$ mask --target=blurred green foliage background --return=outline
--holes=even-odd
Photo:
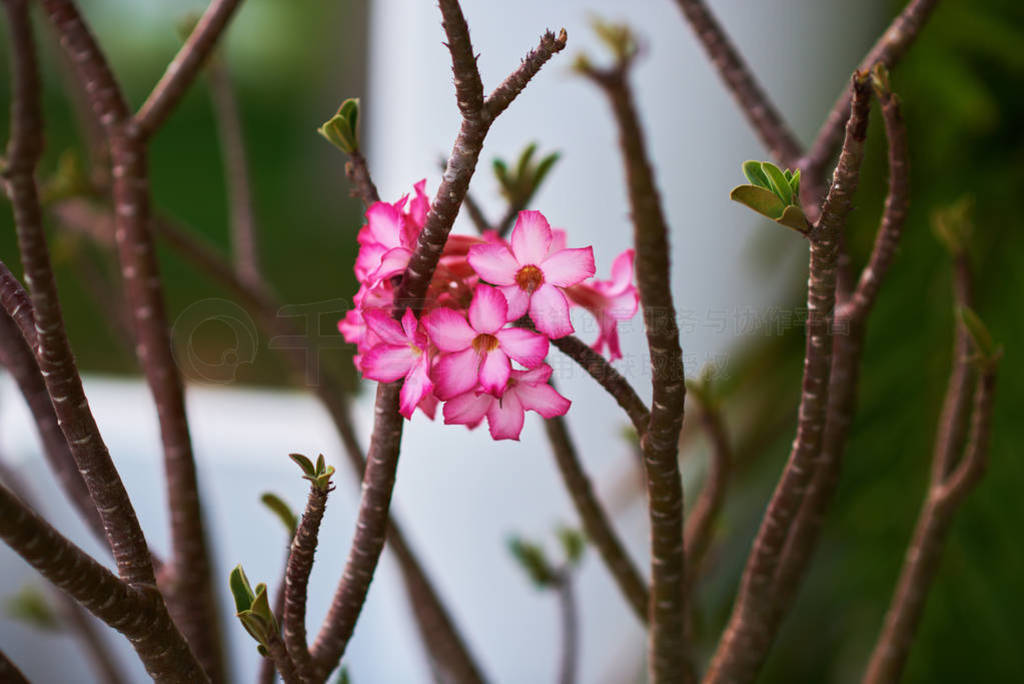
[[[853,681],[859,676],[882,620],[926,484],[934,430],[951,360],[953,317],[949,260],[929,229],[929,213],[966,195],[974,196],[976,229],[971,249],[976,274],[976,309],[1006,350],[1001,369],[989,473],[958,515],[906,675],[907,682],[1024,682],[1024,545],[1022,539],[1024,468],[1024,372],[1024,225],[1020,211],[1024,170],[1024,6],[1018,0],[951,0],[941,3],[923,36],[893,75],[911,135],[912,207],[903,244],[869,325],[860,401],[840,489],[812,572],[773,652],[763,682]],[[365,3],[290,3],[250,0],[229,33],[226,53],[242,112],[266,275],[288,302],[310,302],[346,296],[355,290],[351,268],[361,207],[348,194],[340,156],[314,133],[344,97],[362,92]],[[708,649],[725,623],[745,555],[792,438],[802,350],[802,330],[748,351],[753,375],[742,378],[729,401],[746,406],[754,394],[771,398],[773,438],[739,446],[744,464],[724,517],[713,571],[701,589],[700,645]],[[208,93],[203,85],[193,89],[150,148],[155,205],[227,250],[228,220],[221,160]],[[97,1],[82,4],[134,104],[140,102],[180,43],[174,24],[188,10],[205,4]],[[103,254],[50,225],[67,323],[79,364],[90,372],[135,372],[134,358],[106,327],[103,312],[116,306],[116,300],[95,301],[79,279],[90,269],[112,279],[116,274]],[[64,93],[63,64],[49,29],[36,22],[43,51],[48,145],[41,176],[48,177],[66,149],[85,155],[74,112]],[[856,260],[862,262],[870,249],[885,193],[885,138],[875,117],[849,240]],[[164,248],[160,254],[171,318],[194,301],[221,294],[215,284]],[[278,384],[285,377],[272,354],[259,354],[254,365],[239,368],[241,381]],[[19,272],[10,213],[0,210],[0,259]],[[6,50],[1,50],[0,131],[7,128]],[[213,322],[196,338],[218,349],[226,331]],[[794,279],[793,302],[801,301],[803,284]],[[680,39],[692,39],[680,25]]]

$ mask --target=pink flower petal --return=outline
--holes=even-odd
[[[491,243],[471,246],[467,258],[469,263],[481,278],[496,285],[512,285],[515,281],[515,275],[520,267],[514,256],[504,244],[496,244]]]
[[[545,418],[550,418],[566,414],[572,402],[559,394],[552,386],[545,384],[535,384],[517,383],[513,391],[506,393],[506,397],[514,393],[525,409],[535,411]]]
[[[468,311],[470,325],[479,333],[491,334],[503,327],[507,323],[508,308],[507,301],[501,292],[495,288],[484,285],[477,285],[471,302]]]
[[[639,300],[638,294],[635,288],[631,287],[623,293],[614,296],[609,300],[605,306],[605,313],[612,318],[619,320],[627,320],[632,318],[638,310]]]
[[[553,372],[551,366],[543,364],[535,368],[523,371],[513,371],[513,378],[517,383],[532,384],[547,383]]]
[[[416,362],[410,370],[403,384],[400,394],[400,411],[405,418],[410,419],[423,398],[433,389],[433,384],[427,375],[427,363],[426,354],[420,354]]]
[[[520,265],[539,265],[547,256],[549,247],[552,241],[552,234],[548,221],[539,211],[520,211],[510,239],[513,254]]]
[[[480,357],[471,347],[462,351],[441,356],[433,370],[432,378],[435,384],[435,393],[439,399],[446,400],[475,388],[478,384],[480,361]]]
[[[414,341],[416,337],[416,333],[418,326],[418,320],[413,311],[409,308],[407,308],[401,319],[401,326],[405,336],[408,341]]]
[[[633,249],[627,249],[617,256],[613,263],[611,270],[610,287],[612,291],[608,294],[616,294],[622,292],[631,284],[633,276],[633,265],[635,253]]]
[[[479,369],[479,379],[482,390],[499,398],[504,392],[511,372],[511,365],[508,357],[502,350],[495,350],[485,354]]]
[[[358,242],[363,245],[376,243],[388,248],[394,248],[402,245],[401,235],[404,221],[399,208],[392,204],[384,202],[376,202],[367,209],[366,214],[367,224],[360,232],[357,237]]]
[[[399,346],[380,344],[363,354],[361,359],[363,374],[366,378],[383,382],[392,382],[404,377],[421,355],[407,345]]]
[[[414,240],[418,235],[419,230],[423,227],[429,208],[429,200],[425,192],[426,179],[423,179],[414,185],[415,198],[410,202],[409,215],[411,222],[414,226],[416,235],[411,236]]]
[[[547,258],[541,266],[546,282],[562,287],[567,287],[578,283],[594,275],[595,271],[593,252],[591,247],[564,249]]]
[[[542,363],[548,352],[549,342],[546,337],[521,328],[506,328],[495,333],[501,349],[513,359],[527,368],[533,368]]]
[[[358,280],[363,283],[369,280],[370,275],[379,269],[381,260],[388,249],[382,245],[375,243],[361,246],[358,252],[354,267],[354,272]]]
[[[434,310],[427,314],[422,320],[432,341],[442,352],[455,352],[468,348],[477,334],[470,326],[462,314],[452,309],[443,307]]]
[[[387,279],[393,276],[402,274],[405,270],[412,255],[411,251],[404,247],[397,247],[388,251],[382,256],[380,266],[372,273],[367,278],[376,281]]]
[[[509,320],[515,320],[526,314],[529,307],[530,299],[530,294],[521,289],[518,285],[503,286],[500,289],[505,296],[508,307],[507,316]]]
[[[445,424],[462,424],[472,428],[476,427],[482,421],[491,405],[498,400],[486,393],[479,393],[471,391],[455,397],[446,402],[443,409],[444,420]]]
[[[435,420],[436,412],[439,402],[434,393],[426,393],[423,397],[418,407],[430,420]]]
[[[574,330],[569,317],[569,308],[567,300],[561,291],[551,284],[546,283],[533,293],[530,304],[530,316],[538,330],[552,339],[557,339],[571,334]]]
[[[500,400],[492,403],[487,412],[489,431],[494,440],[506,439],[518,440],[524,423],[524,410],[520,402],[514,393],[510,392]]]
[[[363,312],[363,318],[367,326],[385,343],[391,345],[407,345],[410,339],[404,332],[401,325],[382,309],[368,309]],[[408,309],[407,314],[412,313]]]

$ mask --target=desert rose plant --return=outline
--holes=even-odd
[[[583,532],[560,531],[565,561],[553,564],[534,543],[516,538],[510,547],[536,584],[560,593],[565,627],[561,681],[574,681],[577,639],[571,578],[586,541],[611,575],[623,599],[646,630],[648,678],[653,682],[747,682],[756,679],[803,582],[837,483],[854,413],[867,323],[897,252],[909,205],[907,134],[890,75],[924,26],[938,0],[910,0],[864,59],[809,148],[799,144],[709,9],[699,0],[675,1],[772,160],[744,163],[746,180],[730,196],[809,244],[806,339],[795,440],[752,544],[725,630],[705,663],[692,648],[694,595],[728,485],[732,449],[711,379],[687,380],[670,276],[669,243],[681,237],[668,226],[631,85],[631,68],[643,52],[627,27],[595,22],[611,59],[577,57],[573,69],[606,96],[618,129],[634,243],[614,259],[606,279],[597,274],[592,246],[578,244],[571,226],[553,227],[532,199],[557,157],[534,162],[531,146],[515,168],[494,164],[510,206],[499,222],[489,223],[469,192],[489,128],[568,41],[566,31],[546,32],[507,78],[486,94],[459,0],[438,0],[462,120],[439,187],[429,194],[424,179],[405,196],[380,198],[360,145],[360,100],[348,99],[318,131],[347,157],[346,176],[365,209],[365,223],[351,227],[358,247],[352,308],[336,323],[363,378],[377,383],[372,433],[367,447],[357,439],[343,380],[325,368],[308,384],[337,426],[349,465],[362,483],[356,528],[325,619],[312,635],[307,633],[308,584],[335,470],[325,459],[291,454],[310,491],[301,517],[272,495],[264,500],[288,525],[291,541],[281,582],[252,584],[239,564],[227,579],[213,576],[180,373],[174,359],[154,242],[162,239],[230,290],[269,334],[296,334],[259,267],[240,138],[228,135],[234,262],[153,208],[146,148],[205,67],[209,73],[219,116],[238,117],[215,50],[240,0],[214,0],[189,30],[183,46],[137,112],[131,109],[97,39],[72,0],[3,0],[11,50],[12,126],[2,173],[16,226],[22,278],[0,263],[0,358],[30,407],[48,462],[69,500],[112,556],[114,571],[84,552],[41,517],[13,475],[0,485],[0,537],[58,590],[104,681],[124,681],[117,663],[81,619],[84,610],[127,637],[154,681],[228,681],[215,597],[230,590],[240,625],[258,644],[262,681],[325,682],[341,667],[385,544],[393,548],[435,679],[447,682],[485,682],[487,665],[476,658],[389,511],[405,422],[419,412],[442,424],[487,429],[494,440],[518,440],[528,412],[539,413]],[[43,217],[115,250],[127,311],[127,333],[158,409],[173,546],[165,559],[153,554],[88,404],[64,324]],[[957,354],[938,431],[930,485],[881,633],[863,673],[866,682],[896,682],[904,668],[953,514],[985,470],[1000,349],[971,307],[965,210],[955,208],[938,215],[939,231],[956,264]],[[624,411],[642,460],[650,536],[647,566],[637,568],[596,495],[563,419],[573,402],[557,388],[549,354],[553,347],[579,365]],[[87,98],[99,169],[44,195],[37,181],[44,129],[37,50],[30,11],[34,5],[67,54],[73,95]],[[844,236],[861,169],[873,100],[887,141],[888,192],[869,261],[859,271],[851,264]],[[711,471],[686,514],[678,459],[686,405],[714,446]],[[623,356],[618,325],[641,314],[651,366],[649,404],[613,364]],[[596,339],[577,338],[570,313],[577,307],[595,320]],[[0,652],[0,681],[24,681],[13,654]],[[307,371],[301,350],[279,349],[297,377]],[[451,234],[463,208],[479,230],[473,235]]]

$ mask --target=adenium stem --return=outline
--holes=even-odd
[[[303,680],[312,679],[312,664],[306,637],[306,605],[309,576],[313,566],[320,524],[322,520],[330,487],[320,488],[315,484],[311,484],[306,507],[291,544],[285,576],[285,595],[283,615],[283,628],[284,642],[288,652]]]

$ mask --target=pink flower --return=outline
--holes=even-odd
[[[534,368],[542,362],[548,351],[548,341],[545,337],[521,328],[504,328],[508,320],[508,305],[500,292],[490,286],[478,285],[468,308],[468,319],[460,312],[447,308],[434,309],[422,319],[431,339],[442,354],[434,369],[435,392],[439,399],[446,400],[479,387],[495,396],[501,396],[511,372],[510,358],[529,368]]]
[[[376,202],[366,210],[367,223],[359,232],[357,237],[360,247],[355,266],[355,273],[360,282],[372,286],[383,280],[402,273],[410,259],[429,207],[429,202],[424,192],[426,180],[422,180],[414,186],[416,196],[410,204],[408,211],[404,211],[409,196],[404,196],[394,203]]]
[[[455,397],[445,403],[443,410],[445,424],[464,424],[471,428],[476,427],[486,416],[491,436],[495,439],[511,439],[518,440],[524,423],[524,412],[531,409],[546,418],[564,415],[572,403],[547,383],[553,370],[546,363],[534,369],[523,371],[513,370],[504,393],[499,399],[489,394],[470,391]]]
[[[472,246],[468,254],[468,261],[481,278],[500,287],[508,302],[508,316],[513,321],[528,312],[538,330],[554,340],[574,332],[569,316],[569,304],[561,289],[574,285],[593,275],[595,270],[592,248],[562,249],[551,250],[553,234],[546,218],[538,211],[522,211],[519,215],[510,238],[511,247],[496,243]]]
[[[639,299],[636,287],[632,284],[634,251],[628,248],[616,258],[612,266],[610,280],[581,283],[566,289],[566,293],[573,302],[587,309],[597,320],[599,327],[599,336],[591,346],[600,353],[607,344],[610,361],[622,358],[619,342],[617,326],[618,321],[631,319],[637,312]]]
[[[382,341],[362,355],[361,366],[364,377],[382,382],[391,382],[405,378],[400,394],[400,410],[403,416],[410,419],[417,406],[433,390],[433,384],[429,377],[430,361],[427,336],[419,327],[415,314],[408,308],[404,314],[400,324],[383,310],[371,309],[363,312],[363,318],[369,331],[375,334]]]

